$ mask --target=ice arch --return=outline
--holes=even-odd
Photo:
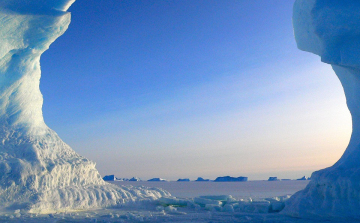
[[[169,193],[160,189],[149,189],[142,187],[135,188],[119,187],[105,183],[95,168],[95,163],[77,154],[57,136],[55,132],[48,128],[43,119],[42,112],[43,99],[39,87],[41,73],[40,68],[40,57],[43,52],[48,49],[49,45],[65,32],[70,22],[70,13],[65,12],[75,0],[1,0],[0,5],[0,174],[0,209],[24,209],[30,212],[43,213],[49,212],[77,210],[102,207],[121,204],[125,202],[147,199],[156,199]]]
[[[296,0],[294,6],[293,21],[295,36],[299,49],[319,55],[323,62],[331,64],[343,87],[347,102],[348,107],[352,116],[352,120],[353,130],[349,144],[341,159],[331,167],[317,171],[312,174],[312,179],[308,186],[291,197],[284,210],[283,213],[295,216],[306,217],[339,217],[360,218],[360,106],[360,1],[356,0]]]

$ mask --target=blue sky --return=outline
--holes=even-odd
[[[97,167],[102,175],[114,174],[120,177],[137,176],[146,179],[154,177],[173,179],[188,177],[195,180],[198,176],[210,178],[226,175],[238,176],[244,175],[252,179],[265,179],[270,176],[277,176],[281,178],[297,178],[333,164],[341,156],[349,140],[351,131],[351,121],[341,86],[330,66],[321,63],[319,57],[297,50],[291,23],[293,1],[279,0],[191,1],[77,0],[69,10],[72,14],[72,22],[67,32],[54,43],[41,59],[42,73],[41,88],[44,98],[44,120],[67,143],[77,152],[97,162]]]

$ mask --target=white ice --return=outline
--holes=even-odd
[[[353,130],[349,144],[345,152],[338,162],[328,168],[312,173],[311,181],[305,189],[297,193],[287,202],[283,213],[294,216],[315,218],[324,217],[335,217],[348,218],[354,220],[360,218],[360,162],[360,71],[360,1],[356,0],[296,0],[294,7],[293,21],[295,36],[299,49],[319,55],[322,61],[326,63],[331,64],[344,89],[348,107],[352,116],[352,120]]]
[[[20,210],[27,213],[50,213],[90,209],[102,207],[116,206],[144,200],[153,200],[171,194],[161,189],[149,189],[145,187],[122,187],[105,183],[95,168],[95,163],[77,154],[66,144],[61,140],[55,132],[48,128],[43,119],[42,110],[43,98],[39,88],[41,72],[40,67],[40,55],[48,49],[50,44],[65,32],[70,22],[70,13],[65,12],[75,0],[1,0],[0,5],[0,144],[0,210],[5,211]]]

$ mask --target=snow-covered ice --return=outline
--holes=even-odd
[[[348,218],[352,221],[360,219],[360,134],[360,62],[359,58],[360,54],[360,1],[356,0],[296,0],[294,7],[293,22],[295,36],[299,49],[319,55],[322,61],[326,63],[331,64],[343,87],[345,94],[348,107],[352,116],[352,120],[353,130],[349,144],[341,159],[331,167],[314,172],[311,177],[311,181],[305,189],[297,193],[287,202],[283,213],[294,216],[318,218],[319,217],[335,217]]]

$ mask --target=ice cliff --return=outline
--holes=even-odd
[[[70,13],[66,11],[75,0],[1,0],[0,5],[0,160],[0,206],[1,210],[12,209],[21,209],[36,213],[77,210],[118,205],[123,203],[147,199],[154,199],[170,194],[160,189],[150,189],[142,187],[120,187],[105,183],[95,168],[95,163],[77,154],[66,144],[62,141],[54,131],[48,128],[43,119],[42,110],[43,98],[39,88],[41,72],[40,67],[40,57],[43,52],[48,49],[50,44],[65,32],[70,22]]]
[[[319,55],[322,61],[326,63],[331,64],[343,87],[347,102],[348,107],[352,116],[352,120],[353,130],[349,144],[341,159],[331,167],[317,171],[312,174],[311,181],[305,189],[295,194],[287,203],[283,213],[294,216],[307,217],[327,217],[360,218],[360,106],[360,1],[356,0],[296,0],[294,7],[293,18],[293,23],[295,36],[299,49]]]

